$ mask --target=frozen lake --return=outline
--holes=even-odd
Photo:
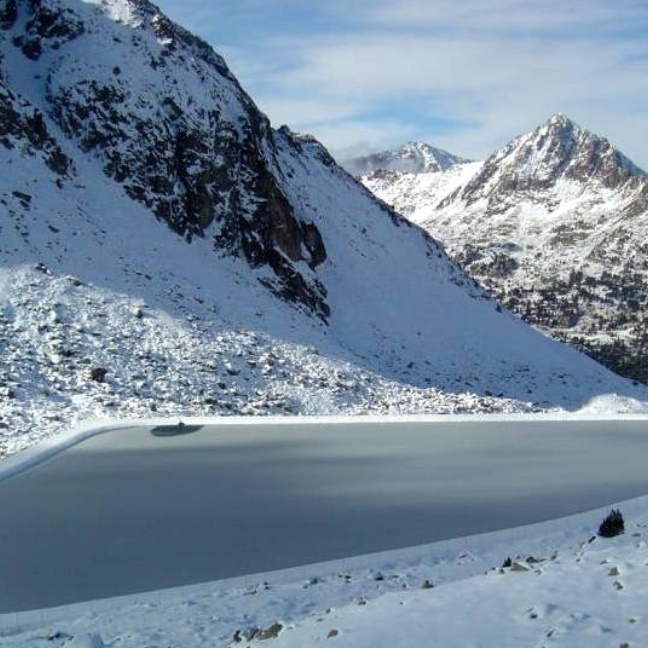
[[[226,578],[415,545],[557,518],[648,493],[648,422],[511,421],[321,424],[285,425],[260,423],[256,425],[223,425],[181,429],[134,427],[94,437],[26,472],[0,483],[0,613],[43,607]]]

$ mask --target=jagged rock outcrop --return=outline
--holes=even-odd
[[[84,31],[83,23],[72,9],[55,3],[50,3],[45,0],[29,0],[26,7],[29,11],[23,34],[14,35],[13,44],[21,49],[24,55],[29,59],[38,60],[44,51],[57,49],[81,35]],[[10,18],[7,22],[7,28],[11,28],[17,17],[17,3],[13,0],[7,8]]]
[[[457,165],[444,173],[414,174],[393,173],[368,175],[364,180],[369,188],[443,242],[450,255],[509,309],[556,338],[572,344],[621,374],[648,383],[648,336],[644,324],[648,316],[648,180],[646,173],[613,147],[609,141],[581,127],[562,114],[555,115],[531,133],[519,137],[480,164]]]
[[[16,0],[0,0],[0,29],[6,30],[11,28],[14,24],[17,18],[17,7]]]

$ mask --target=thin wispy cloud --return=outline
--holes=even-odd
[[[645,168],[648,163],[648,3],[631,0],[571,0],[565,3],[552,0],[365,0],[360,6],[339,0],[315,4],[301,0],[223,0],[211,10],[200,0],[161,0],[160,7],[207,39],[225,56],[244,86],[275,124],[287,123],[294,129],[313,133],[332,149],[388,147],[416,137],[467,157],[481,158],[512,137],[530,129],[557,111],[565,112],[584,125],[603,134]]]
[[[458,2],[451,0],[375,0],[372,12],[374,20],[388,26],[403,26],[419,28],[434,28],[484,32],[499,34],[507,32],[520,36],[531,34],[555,35],[566,29],[572,36],[582,34],[592,29],[609,31],[615,29],[624,29],[634,21],[646,18],[645,3],[630,0],[615,2],[595,0],[546,0],[542,2],[535,0],[465,0]]]

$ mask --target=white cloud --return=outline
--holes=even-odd
[[[412,139],[416,133],[412,125],[395,120],[376,121],[354,120],[333,122],[321,125],[316,130],[317,137],[339,156],[342,151],[358,149],[367,152],[392,145],[396,141],[400,142]]]
[[[319,126],[324,127],[333,123],[345,122],[352,119],[362,107],[350,102],[340,102],[330,101],[324,104],[321,100],[304,98],[271,97],[258,102],[259,108],[268,115],[282,115],[281,124],[287,124],[296,129],[300,129]],[[275,125],[280,124],[275,121]]]

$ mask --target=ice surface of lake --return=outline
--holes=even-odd
[[[541,421],[308,424],[223,425],[178,429],[129,428],[94,437],[21,474],[0,483],[0,613],[37,608],[232,577],[443,540],[565,516],[648,493],[648,421]]]

